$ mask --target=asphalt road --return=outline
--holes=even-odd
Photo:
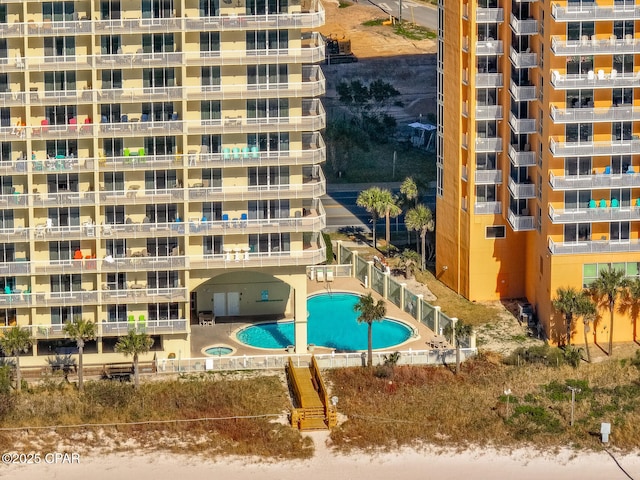
[[[422,4],[408,0],[402,0],[402,19],[430,29],[437,33],[437,7],[435,6]],[[387,0],[383,1],[375,0],[367,0],[373,5],[379,8],[387,14],[392,15],[396,17],[400,17],[400,2],[397,0]]]

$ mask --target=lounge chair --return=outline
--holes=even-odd
[[[316,272],[316,278],[318,282],[324,282],[324,270],[320,269],[319,268]]]
[[[328,282],[332,282],[334,279],[333,271],[329,269],[329,270],[326,271],[326,281]]]

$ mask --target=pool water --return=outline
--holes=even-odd
[[[354,294],[340,293],[314,295],[307,300],[308,320],[308,343],[343,351],[367,350],[368,346],[367,333],[368,327],[366,323],[358,324],[357,319],[358,314],[353,310],[354,305],[358,302],[359,296]],[[294,322],[271,322],[247,327],[237,333],[237,339],[241,342],[254,347],[263,348],[280,349],[294,344]],[[394,346],[404,342],[411,337],[412,331],[406,324],[389,319],[373,323],[372,334],[373,349],[382,349]]]
[[[229,347],[221,346],[214,346],[212,347],[207,348],[203,351],[208,355],[216,355],[214,356],[227,355],[233,353],[233,349]]]

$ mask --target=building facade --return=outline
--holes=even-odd
[[[532,304],[551,341],[564,342],[565,321],[551,308],[557,287],[587,287],[603,268],[620,268],[632,279],[640,274],[640,113],[638,95],[640,84],[640,33],[640,5],[633,0],[561,0],[550,2],[535,0],[464,0],[460,2],[440,2],[440,28],[439,59],[448,82],[439,82],[439,122],[442,127],[439,140],[437,213],[437,268],[439,278],[459,293],[472,300],[526,297]],[[634,321],[629,309],[617,320],[614,341],[636,340]],[[608,321],[597,321],[591,332],[597,342],[608,338]],[[581,321],[574,332],[578,341],[583,338]]]
[[[306,265],[323,262],[326,254],[320,233],[326,218],[319,198],[326,190],[320,166],[326,155],[320,131],[326,124],[319,96],[325,92],[324,77],[317,62],[324,60],[324,46],[319,35],[307,31],[324,23],[324,12],[318,2],[294,0],[131,0],[51,1],[8,0],[0,3],[0,183],[0,255],[0,327],[29,326],[36,341],[24,364],[45,362],[47,357],[66,351],[62,325],[81,317],[98,323],[98,340],[87,348],[100,361],[122,360],[113,350],[118,337],[133,328],[149,333],[155,340],[154,355],[190,356],[191,324],[209,323],[212,318],[269,315],[296,319],[296,346],[306,351]]]

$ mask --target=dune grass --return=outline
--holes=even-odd
[[[476,445],[509,448],[528,446],[547,451],[563,447],[594,450],[600,448],[600,422],[612,422],[612,445],[625,451],[640,447],[640,385],[638,381],[638,370],[627,363],[613,361],[574,368],[531,365],[517,367],[504,365],[482,354],[478,359],[465,363],[462,374],[455,376],[448,368],[396,366],[392,377],[378,378],[366,369],[342,369],[329,372],[334,394],[340,398],[340,411],[348,417],[347,421],[332,431],[331,437],[336,448],[342,451],[383,449],[387,450],[405,446],[419,446],[426,443],[442,447],[459,448]],[[575,425],[569,427],[571,395],[567,385],[583,387],[575,401]],[[507,397],[503,392],[508,388],[512,393]],[[395,385],[389,387],[390,378]]]
[[[73,442],[88,448],[102,448],[108,445],[113,449],[131,449],[131,441],[141,448],[205,455],[249,455],[279,459],[306,458],[313,453],[312,444],[283,421],[290,405],[286,390],[276,376],[259,376],[243,379],[215,379],[211,375],[199,377],[193,376],[171,381],[158,381],[143,383],[137,392],[131,384],[100,381],[86,383],[84,395],[61,383],[48,382],[15,397],[13,408],[5,412],[1,422],[2,427],[124,423],[136,422],[253,416],[269,414],[281,414],[280,418],[269,416],[262,418],[230,418],[222,420],[129,425],[110,427],[58,429],[52,437],[49,430],[38,430],[21,437],[24,442],[42,442],[42,438],[50,438],[52,448],[60,441]],[[1,432],[0,445],[5,452],[15,449],[17,432]]]

